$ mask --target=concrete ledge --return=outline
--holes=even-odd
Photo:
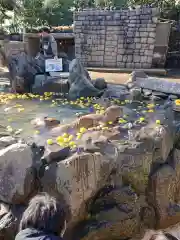
[[[74,39],[75,37],[73,32],[68,32],[70,33],[65,32],[61,32],[59,33],[52,33],[52,35],[53,35],[55,39]],[[39,38],[39,35],[36,33],[26,33],[25,36],[27,38]]]
[[[164,69],[136,69],[122,68],[118,69],[120,68],[101,68],[91,67],[87,67],[87,70],[90,71],[96,72],[113,73],[130,73],[135,70],[141,70],[145,72],[145,73],[149,75],[153,75],[166,76],[167,75],[167,71]]]

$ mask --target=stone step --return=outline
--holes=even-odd
[[[149,77],[145,79],[143,78],[137,78],[135,84],[139,87],[152,90],[155,91],[161,92],[165,93],[170,94],[180,95],[180,83],[176,82],[170,82],[164,79],[160,79],[153,77]]]
[[[107,73],[105,72],[112,73],[132,73],[130,72],[135,71],[135,69],[129,68],[108,68],[98,67],[100,68],[96,67],[87,67],[88,72],[89,71],[96,72],[102,72]],[[164,69],[137,69],[144,72],[147,74],[152,75],[166,76],[167,75],[167,71]]]

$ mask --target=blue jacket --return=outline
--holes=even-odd
[[[21,231],[16,235],[15,240],[62,240],[62,238],[57,236],[46,233],[45,233],[42,231],[41,231],[34,229],[28,228],[26,229],[25,229]]]

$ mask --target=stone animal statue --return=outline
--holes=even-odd
[[[101,91],[94,87],[93,83],[92,83],[89,75],[87,71],[88,70],[85,70],[79,59],[75,59],[70,63],[69,70],[70,73],[69,78],[70,89],[69,92],[69,98],[71,99],[75,99],[81,97],[98,97],[102,95],[103,93],[103,91]]]

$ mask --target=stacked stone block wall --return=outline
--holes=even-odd
[[[158,10],[154,8],[145,7],[131,10],[127,9],[128,10],[84,10],[79,12],[75,12],[74,17],[75,50],[76,57],[81,59],[85,66],[107,67],[130,68],[151,68],[156,34],[156,27],[158,20]]]

